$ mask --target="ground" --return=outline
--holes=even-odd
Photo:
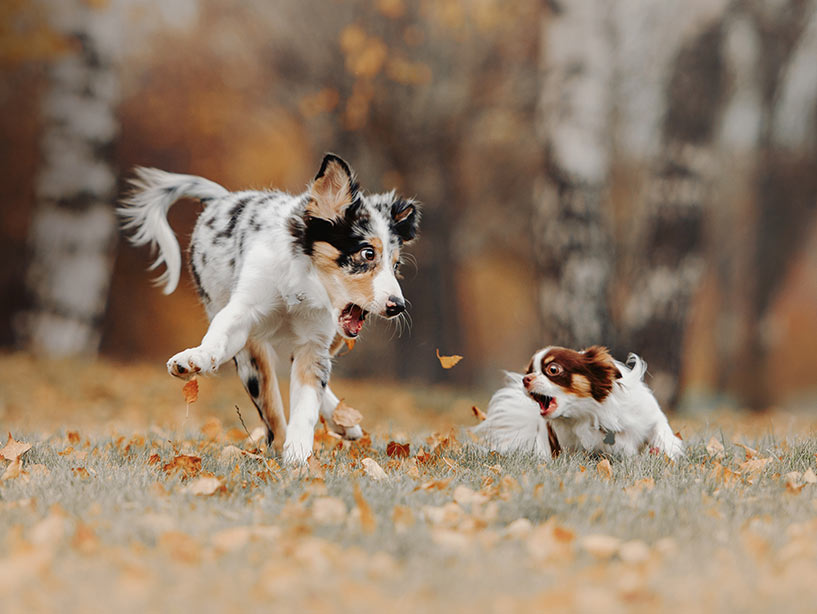
[[[0,454],[18,461],[0,459],[0,599],[3,613],[42,611],[383,611],[396,612],[457,611],[812,611],[817,603],[817,462],[816,416],[718,414],[671,421],[687,442],[688,456],[674,463],[653,454],[630,460],[572,456],[545,463],[531,456],[501,456],[480,450],[463,427],[476,423],[470,405],[485,405],[485,395],[460,390],[363,382],[337,382],[337,393],[361,411],[369,437],[358,443],[341,442],[319,427],[314,461],[304,471],[282,468],[249,438],[234,407],[237,403],[249,432],[259,423],[231,369],[221,376],[200,380],[199,400],[187,406],[179,382],[167,376],[162,365],[53,362],[6,354],[0,357]]]

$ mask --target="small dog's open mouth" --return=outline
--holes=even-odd
[[[362,329],[364,321],[368,312],[356,304],[350,303],[341,311],[338,320],[340,325],[345,335],[350,338],[356,337]]]
[[[546,417],[554,412],[557,407],[557,402],[554,397],[543,395],[533,392],[529,392],[530,397],[540,405],[540,414],[544,417]]]

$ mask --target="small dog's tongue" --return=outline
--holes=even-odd
[[[557,406],[557,402],[554,397],[550,397],[545,401],[537,400],[539,404],[540,408],[540,413],[543,417],[547,416],[555,410]]]

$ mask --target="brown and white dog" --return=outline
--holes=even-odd
[[[555,456],[560,450],[598,452],[631,457],[645,450],[654,450],[673,458],[683,454],[683,443],[672,431],[653,394],[643,381],[647,363],[631,353],[626,364],[614,360],[605,347],[593,346],[581,352],[560,347],[547,347],[534,353],[525,374],[507,373],[506,385],[494,394],[489,405],[486,419],[473,430],[486,441],[491,448],[504,453],[520,450],[533,452],[543,457]]]

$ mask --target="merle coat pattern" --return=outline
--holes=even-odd
[[[294,196],[278,190],[228,192],[224,187],[200,177],[167,173],[156,169],[138,168],[132,183],[134,190],[120,211],[136,245],[150,244],[159,248],[154,268],[164,263],[167,268],[159,278],[167,294],[177,288],[182,260],[178,243],[166,219],[168,208],[181,197],[197,199],[204,205],[193,232],[189,250],[190,269],[211,326],[198,346],[179,352],[166,363],[171,374],[183,378],[216,370],[223,363],[234,359],[240,377],[267,429],[268,441],[283,452],[285,462],[303,464],[311,453],[315,425],[320,413],[332,429],[350,439],[362,435],[360,427],[345,428],[332,422],[332,414],[339,401],[328,386],[332,357],[345,339],[357,337],[369,312],[389,318],[403,313],[406,304],[396,277],[402,246],[415,238],[419,219],[419,204],[391,193],[367,195],[360,189],[349,166],[336,155],[327,154],[315,178],[304,193]],[[290,417],[287,425],[275,371],[277,360],[291,358]]]

